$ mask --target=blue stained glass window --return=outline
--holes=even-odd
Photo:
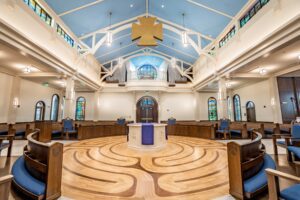
[[[54,94],[52,98],[51,109],[50,116],[50,120],[55,121],[59,120],[58,119],[59,103],[59,97],[56,93],[55,96]]]
[[[154,102],[152,98],[148,97],[144,97],[141,102],[142,103],[140,103],[142,107],[153,106],[154,104]]]
[[[212,121],[213,121],[217,120],[218,116],[217,115],[217,102],[215,98],[214,97],[210,97],[208,100],[208,119]]]
[[[157,78],[157,71],[155,67],[149,64],[146,64],[142,66],[138,69],[138,73],[137,75],[139,80],[153,80]]]
[[[86,99],[83,97],[79,97],[76,102],[76,111],[75,120],[85,120],[85,115],[86,103]]]
[[[30,8],[44,21],[49,25],[51,26],[52,22],[52,18],[38,3],[34,0],[23,0],[25,4],[27,4],[29,7]]]
[[[234,113],[234,117],[235,121],[242,121],[241,107],[240,96],[236,94],[236,95],[233,96]]]
[[[35,120],[38,121],[44,120],[45,107],[45,103],[42,101],[38,101],[40,102],[37,102],[35,109]]]

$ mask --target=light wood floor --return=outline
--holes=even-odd
[[[215,141],[194,138],[170,136],[167,146],[163,149],[154,151],[139,151],[128,148],[126,142],[126,137],[122,136],[101,138],[78,142],[65,146],[64,150],[62,194],[65,197],[75,199],[184,199],[212,199],[229,194],[226,145]]]

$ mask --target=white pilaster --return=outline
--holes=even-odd
[[[269,77],[270,93],[270,104],[272,109],[273,117],[273,122],[276,123],[282,123],[282,116],[280,102],[278,87],[277,82],[277,78],[275,77],[271,77],[270,79]]]
[[[219,82],[218,83],[219,90],[218,95],[218,117],[219,119],[224,118],[228,118],[227,97],[227,90],[225,81],[227,81],[223,78],[220,78]]]
[[[74,119],[75,119],[76,102],[75,97],[75,91],[74,87],[75,83],[73,78],[71,77],[69,77],[66,82],[66,88],[65,99],[64,112],[64,116],[62,117],[66,118],[68,117]]]

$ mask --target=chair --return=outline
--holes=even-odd
[[[120,125],[125,125],[126,121],[126,119],[124,118],[118,118],[117,120],[117,124]]]
[[[288,149],[289,146],[297,147],[298,145],[300,148],[300,124],[295,123],[295,124],[292,125],[291,130],[291,134],[273,134],[272,138],[273,140],[274,154],[277,155],[278,155],[278,147],[276,146],[279,146],[286,149],[289,162],[290,161],[292,161],[292,157],[291,150],[294,150],[294,148],[290,148]],[[278,139],[284,139],[284,141],[280,140],[279,142]]]
[[[221,119],[220,121],[220,125],[218,129],[216,131],[217,134],[219,134],[223,135],[223,138],[226,139],[227,139],[227,136],[228,134],[230,139],[230,120],[228,119]]]
[[[167,123],[169,124],[167,125],[172,125],[176,124],[176,119],[174,118],[169,118]]]
[[[63,137],[65,133],[66,135],[66,139],[69,139],[70,134],[77,134],[77,130],[76,127],[73,126],[73,119],[67,118],[65,119],[62,120],[63,127],[62,136]]]
[[[289,200],[298,200],[300,195],[300,178],[286,173],[281,172],[277,170],[271,169],[266,169],[266,170],[268,181],[269,199],[274,200],[282,199]],[[293,185],[285,189],[280,191],[279,178],[281,178],[293,181],[299,183],[294,185]]]

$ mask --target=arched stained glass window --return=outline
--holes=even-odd
[[[233,96],[233,100],[234,112],[234,120],[237,121],[242,121],[241,107],[240,96],[236,94],[236,95]]]
[[[59,105],[59,96],[56,94],[55,93],[52,97],[51,108],[50,116],[50,120],[55,121],[59,120],[58,119]]]
[[[146,64],[142,66],[138,69],[137,75],[139,80],[153,80],[157,78],[157,71],[155,67],[149,64]]]
[[[75,120],[84,120],[85,118],[85,113],[86,103],[86,99],[83,97],[79,97],[76,102],[76,111]]]
[[[35,121],[40,121],[44,120],[45,108],[45,103],[43,101],[39,101],[36,103],[35,110]]]
[[[217,102],[215,98],[214,97],[210,97],[208,100],[208,118],[210,121],[214,121],[218,119],[217,112]]]

